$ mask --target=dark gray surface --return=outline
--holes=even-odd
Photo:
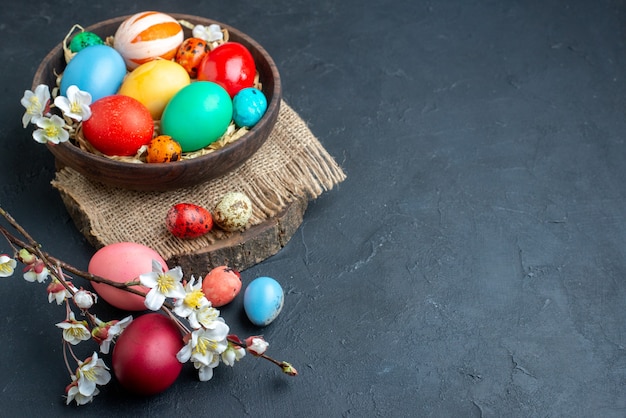
[[[258,275],[278,278],[287,292],[285,308],[278,320],[263,330],[275,356],[292,362],[301,371],[298,378],[284,377],[267,364],[248,357],[234,369],[219,367],[212,382],[198,383],[193,370],[186,368],[175,385],[162,395],[147,399],[128,397],[112,382],[88,407],[65,407],[61,395],[69,380],[63,364],[59,330],[53,325],[63,317],[63,310],[47,303],[44,288],[17,278],[1,280],[0,416],[79,414],[131,416],[418,416],[451,417],[626,416],[626,272],[625,184],[625,5],[623,1],[394,1],[364,3],[355,1],[193,2],[131,2],[112,0],[103,3],[65,2],[10,2],[0,12],[2,94],[0,118],[0,202],[53,254],[84,269],[93,251],[74,227],[56,191],[48,184],[53,176],[53,157],[22,128],[20,99],[41,59],[74,23],[86,24],[147,9],[202,15],[233,25],[257,39],[273,56],[283,77],[285,99],[306,121],[349,176],[345,182],[310,205],[302,227],[282,253],[243,273],[244,285]],[[260,332],[244,320],[240,300],[222,311],[233,330],[243,335]]]

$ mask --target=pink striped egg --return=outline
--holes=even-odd
[[[121,23],[114,36],[113,46],[124,58],[127,68],[131,70],[146,62],[159,58],[171,60],[175,55],[184,38],[183,29],[179,22],[168,14],[152,11],[146,11],[131,16]]]

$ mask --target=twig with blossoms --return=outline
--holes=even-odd
[[[254,356],[265,359],[278,366],[286,375],[297,376],[297,371],[290,363],[273,359],[265,354],[269,344],[260,336],[249,337],[242,342],[236,335],[229,334],[230,328],[204,295],[201,282],[192,277],[189,281],[184,281],[180,266],[166,271],[156,260],[152,264],[152,271],[139,275],[137,279],[126,283],[119,283],[81,271],[43,251],[40,246],[10,214],[0,207],[0,214],[24,239],[19,238],[0,224],[0,234],[4,236],[13,249],[14,255],[0,254],[0,277],[8,277],[14,274],[18,261],[24,264],[24,277],[27,281],[43,283],[51,276],[51,281],[47,288],[49,303],[66,304],[66,319],[55,325],[62,330],[63,342],[63,355],[71,380],[65,391],[67,405],[73,401],[78,405],[89,403],[100,392],[99,387],[108,383],[112,379],[109,369],[96,352],[83,361],[74,354],[72,347],[84,341],[92,340],[99,344],[101,354],[108,354],[112,343],[133,320],[132,315],[120,320],[103,321],[88,311],[99,299],[94,293],[74,286],[64,271],[68,271],[89,281],[103,283],[145,297],[145,306],[152,311],[162,310],[173,320],[180,330],[184,345],[176,357],[182,364],[190,360],[198,371],[198,377],[202,382],[212,379],[214,369],[221,363],[231,367],[249,352]],[[129,287],[141,284],[151,289],[146,293]],[[78,308],[84,319],[78,319],[71,306]],[[71,366],[68,352],[77,366],[74,370]],[[182,320],[188,321],[189,328]]]

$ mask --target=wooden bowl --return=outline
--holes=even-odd
[[[239,42],[247,47],[254,58],[264,94],[268,102],[267,111],[260,121],[242,137],[218,150],[205,155],[190,159],[167,163],[134,163],[118,161],[83,150],[69,141],[56,145],[48,145],[48,149],[54,155],[57,167],[71,167],[86,177],[112,186],[134,190],[151,191],[163,191],[192,186],[226,174],[239,166],[253,155],[267,139],[277,120],[282,96],[280,78],[276,65],[265,49],[254,40],[237,29],[213,20],[196,16],[170,13],[176,19],[207,26],[214,23],[229,31],[229,40]],[[61,74],[65,67],[63,46],[60,42],[43,60],[35,73],[33,81],[33,89],[40,84],[46,84],[51,88],[56,85],[56,74]],[[129,15],[100,22],[84,29],[93,32],[104,38],[114,35],[118,27]],[[185,28],[185,37],[191,36],[189,29]]]

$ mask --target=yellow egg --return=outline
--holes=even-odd
[[[190,78],[186,70],[179,64],[175,62],[167,60],[153,60],[141,65],[128,74],[122,84],[118,92],[119,94],[132,97],[136,99],[147,107],[151,114],[154,121],[160,119],[163,111],[170,99],[181,89],[190,83]]]

